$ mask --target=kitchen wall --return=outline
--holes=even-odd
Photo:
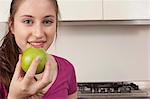
[[[77,81],[80,82],[106,81],[141,81],[150,80],[150,26],[129,26],[125,25],[121,26],[115,25],[63,25],[63,24],[59,27],[58,31],[58,35],[56,40],[48,51],[50,53],[67,58],[70,62],[72,62],[75,67],[77,76]],[[5,30],[2,28],[5,28],[5,24],[0,24],[1,37],[5,34]]]
[[[6,33],[7,28],[7,24],[5,22],[1,22],[0,25],[0,40],[3,38]],[[3,42],[0,42],[0,46],[1,44]]]
[[[148,45],[149,43],[148,50],[148,61],[149,71],[150,69],[150,33],[148,33]],[[149,80],[150,78],[150,70],[149,72]]]
[[[112,26],[92,25],[63,25],[59,28],[58,33],[58,37],[52,48],[49,49],[49,53],[53,53],[64,57],[71,61],[74,65],[76,70],[78,83],[79,82],[101,81],[141,81],[150,80],[150,26],[117,26],[110,25]]]

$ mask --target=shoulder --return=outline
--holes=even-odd
[[[73,65],[70,61],[64,58],[59,56],[53,55],[54,59],[55,57],[56,62],[61,64],[62,65],[71,66],[72,68]]]
[[[68,94],[70,95],[76,92],[77,90],[77,86],[76,75],[74,67],[72,63],[66,59],[62,57],[56,56],[54,55],[55,60],[57,61],[59,74],[60,74],[62,78],[62,75],[64,75],[63,78],[64,76],[67,81],[67,84],[69,89],[68,90]]]
[[[55,59],[57,63],[59,68],[70,72],[74,72],[74,65],[68,60],[64,58],[59,56],[53,55],[53,56]]]

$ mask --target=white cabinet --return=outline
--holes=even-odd
[[[60,9],[61,18],[60,20],[64,21],[68,21],[83,20],[102,20],[102,0],[58,0],[58,2]]]
[[[103,8],[104,14],[103,12],[104,16],[104,20],[127,20],[142,19],[150,19],[150,0],[103,0]]]
[[[65,21],[69,21],[86,20],[102,20],[102,0],[58,0],[58,4],[60,9],[60,20]],[[0,0],[0,22],[4,22],[8,21],[9,12],[10,6],[10,4],[12,0]]]
[[[9,12],[11,0],[0,0],[0,22],[7,22],[8,20]]]
[[[58,0],[58,4],[60,9],[60,21],[78,21],[103,20],[126,20],[145,19],[150,19],[150,0]],[[13,0],[0,0],[0,22],[5,22],[8,20],[10,3]]]
[[[150,19],[150,0],[58,0],[60,8],[61,16],[61,20],[64,21],[70,21],[87,20],[127,20],[144,19]]]

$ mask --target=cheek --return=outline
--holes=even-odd
[[[21,26],[16,25],[15,27],[14,25],[14,30],[13,35],[14,33],[15,39],[17,44],[21,50],[24,50],[26,46],[26,42],[28,37],[27,33],[28,34],[27,32],[29,31],[25,31],[25,29]],[[19,28],[18,29],[18,27],[19,27]]]
[[[15,25],[14,23],[14,36],[15,34],[18,39],[22,39],[22,40],[26,39],[29,34],[29,30],[31,30],[27,28],[23,25],[21,24],[23,23],[18,22],[17,21]]]
[[[26,31],[22,31],[21,27],[20,29],[16,29],[14,32],[14,33],[16,40],[21,41],[22,41],[26,40],[27,36],[28,36]]]
[[[52,32],[51,30],[51,33],[47,34],[49,35],[49,38],[52,42],[54,39],[56,34],[56,30],[54,28]]]
[[[54,38],[56,34],[56,28],[54,24],[51,28],[47,29],[45,29],[47,34],[47,37],[50,39],[54,39]]]
[[[50,47],[54,40],[56,35],[56,31],[52,31],[48,33],[47,34],[47,47]]]
[[[25,46],[26,42],[25,44],[26,40],[25,36],[23,36],[19,34],[15,33],[17,34],[14,34],[16,42],[19,47],[19,48],[23,50]]]

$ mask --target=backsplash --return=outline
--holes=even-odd
[[[118,81],[141,81],[150,80],[150,30],[150,26],[116,26],[88,25],[73,25],[75,26],[64,25],[59,28],[58,32],[58,36],[56,41],[53,45],[52,50],[50,47],[49,52],[50,53],[54,53],[54,54],[62,56],[68,59],[74,64],[77,74],[77,78],[78,82],[89,82]]]

